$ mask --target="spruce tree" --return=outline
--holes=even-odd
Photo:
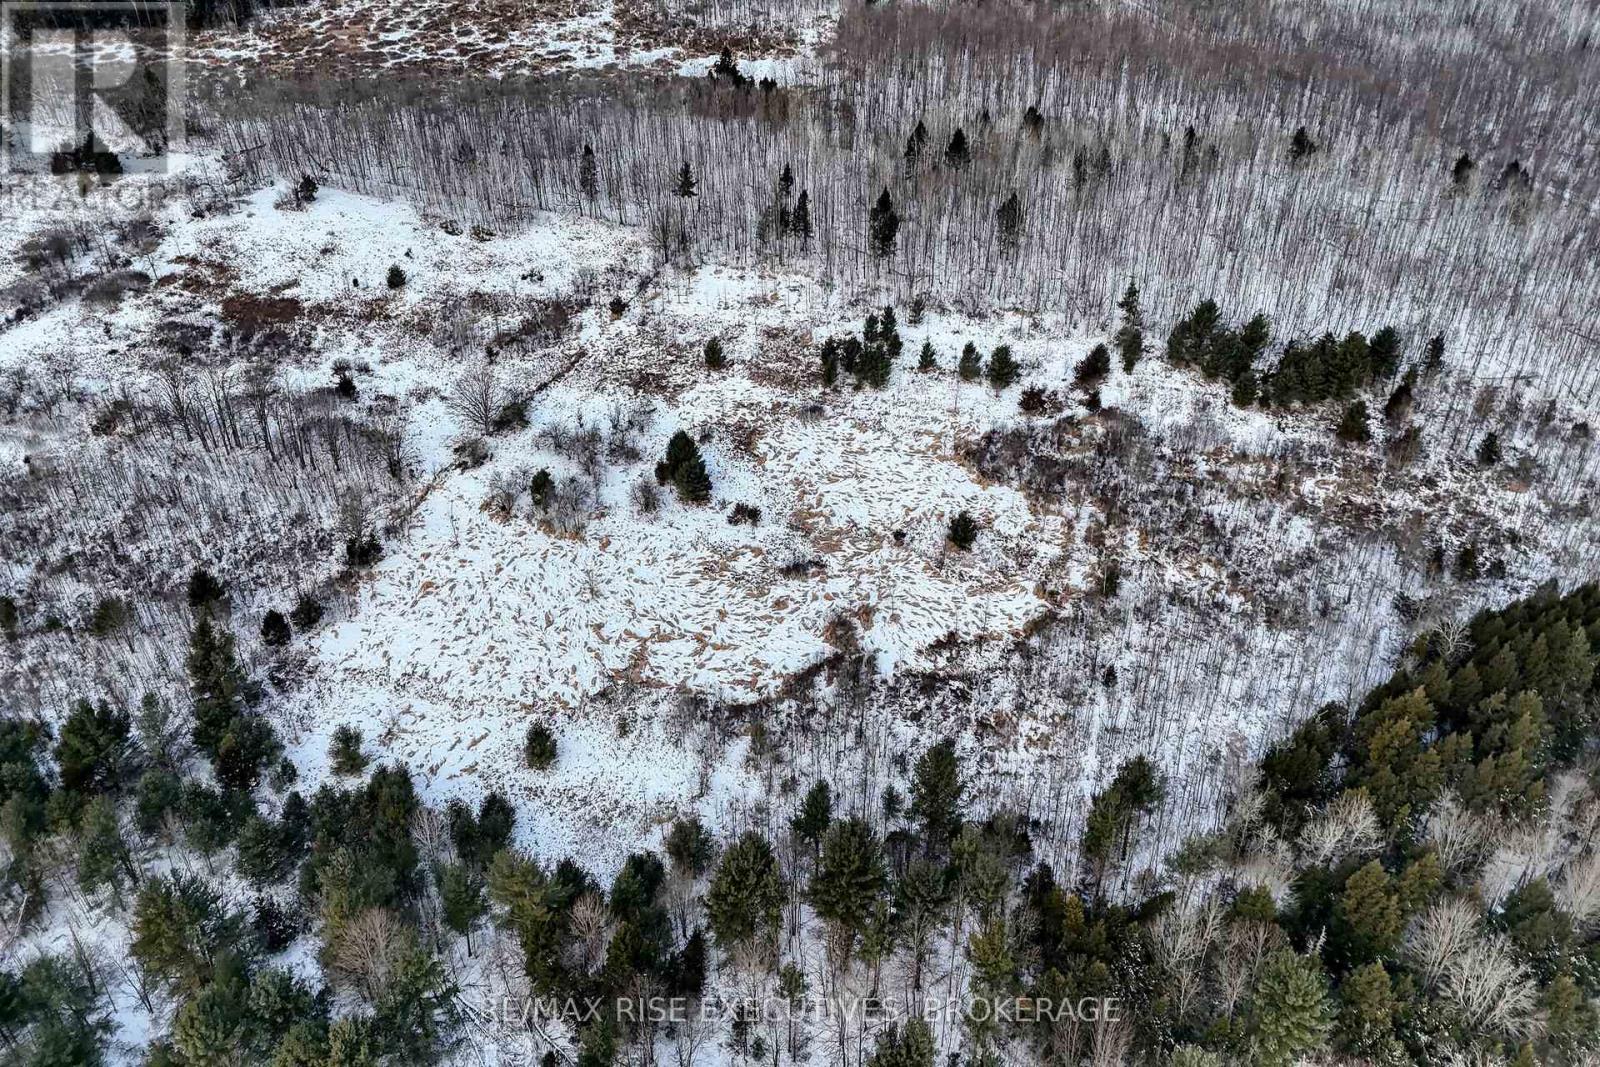
[[[85,699],[78,701],[62,725],[54,753],[57,762],[62,788],[85,796],[117,791],[138,771],[133,759],[136,750],[131,739],[131,720],[127,713],[102,700],[94,704]]]
[[[999,345],[991,354],[987,369],[987,377],[991,386],[997,390],[1003,390],[1014,384],[1020,373],[1020,368],[1007,345]]]
[[[689,164],[686,160],[681,166],[677,174],[674,185],[674,194],[681,199],[693,198],[697,196],[697,182]]]
[[[1111,368],[1109,348],[1103,344],[1096,344],[1086,356],[1075,365],[1074,383],[1080,388],[1093,389],[1108,376]]]
[[[978,350],[973,342],[967,341],[961,352],[958,364],[958,374],[963,381],[974,381],[980,376],[982,369],[982,363]]]
[[[1317,151],[1319,147],[1309,134],[1305,126],[1298,126],[1291,137],[1288,155],[1292,164],[1300,164],[1304,162]]]
[[[714,336],[706,341],[703,350],[703,356],[706,367],[711,370],[719,370],[726,366],[726,359],[720,339]]]
[[[187,600],[190,607],[196,610],[206,610],[213,606],[225,596],[225,590],[221,583],[205,568],[197,568],[190,577],[187,588]]]
[[[440,866],[436,872],[441,909],[445,925],[455,933],[465,938],[469,957],[473,954],[471,930],[487,912],[488,906],[485,897],[485,882],[481,874],[463,863],[448,863]]]
[[[917,370],[921,372],[929,372],[937,370],[938,366],[935,351],[930,340],[925,340],[920,350]]]
[[[957,548],[964,551],[969,550],[975,541],[979,530],[976,520],[964,509],[950,520],[947,531],[948,540]]]
[[[961,169],[967,166],[971,160],[971,156],[967,138],[963,130],[958,127],[954,132],[947,146],[944,156],[945,163],[952,168]]]

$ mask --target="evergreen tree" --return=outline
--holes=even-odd
[[[1105,344],[1096,344],[1085,357],[1076,364],[1074,375],[1075,384],[1080,388],[1093,389],[1109,375],[1111,367],[1109,350]]]
[[[1376,379],[1391,379],[1398,373],[1400,362],[1400,336],[1393,326],[1384,326],[1370,340],[1368,353],[1371,369],[1371,376]]]
[[[591,145],[585,144],[582,151],[579,168],[579,186],[584,197],[592,202],[598,195],[598,171],[596,158]]]
[[[811,883],[810,896],[813,908],[820,917],[836,924],[852,936],[860,934],[866,926],[873,910],[887,888],[887,876],[879,842],[865,821],[857,817],[836,821],[826,833],[819,862]]]
[[[669,440],[665,459],[656,465],[656,475],[659,482],[673,484],[681,500],[692,503],[704,503],[710,499],[711,483],[698,447],[691,437],[680,429]]]
[[[1249,408],[1259,399],[1260,393],[1258,380],[1253,370],[1247,370],[1235,380],[1230,396],[1232,403],[1236,406],[1242,408]]]
[[[917,370],[921,372],[930,372],[938,369],[935,351],[930,340],[925,340],[920,350]]]
[[[963,130],[958,127],[954,132],[947,146],[944,156],[945,163],[952,168],[960,169],[966,167],[971,161],[970,151],[967,138]]]
[[[84,795],[118,791],[138,769],[133,758],[135,751],[131,738],[131,722],[127,713],[102,700],[95,704],[83,699],[78,701],[62,725],[54,753],[62,787],[71,792]]]
[[[1317,151],[1319,147],[1309,134],[1304,126],[1298,126],[1290,140],[1289,157],[1291,164],[1301,164]]]
[[[1264,1067],[1288,1067],[1302,1056],[1321,1048],[1331,1027],[1332,1019],[1326,992],[1326,980],[1315,960],[1297,955],[1287,949],[1280,949],[1267,960],[1256,982],[1248,1030],[1252,1061]]]
[[[1476,168],[1476,164],[1469,154],[1463,152],[1456,160],[1451,169],[1451,176],[1452,184],[1458,188],[1465,188],[1469,183]]]
[[[1489,467],[1497,465],[1502,460],[1502,447],[1497,433],[1492,431],[1486,434],[1476,450],[1475,457],[1480,466]]]
[[[749,830],[726,849],[712,879],[705,901],[708,920],[717,943],[726,950],[740,944],[763,940],[775,934],[784,895],[776,859],[768,842],[758,833]]]
[[[1017,191],[1012,191],[1008,197],[998,208],[996,215],[999,238],[1002,248],[1013,251],[1019,244],[1023,223],[1023,211]]]
[[[268,611],[263,617],[260,633],[263,643],[270,647],[280,647],[288,643],[292,635],[289,623],[281,612],[274,609]]]
[[[961,823],[961,807],[965,789],[953,742],[947,739],[938,742],[925,751],[915,765],[911,791],[911,815],[922,823],[924,844],[931,851],[941,850],[952,840]]]
[[[901,221],[888,191],[885,186],[870,213],[868,231],[870,250],[875,257],[882,259],[889,257],[893,253]]]
[[[440,866],[436,873],[441,909],[445,924],[452,931],[465,938],[469,957],[472,954],[471,930],[487,912],[488,908],[485,898],[485,882],[481,874],[464,863],[448,863]]]
[[[221,583],[205,568],[197,568],[190,577],[187,588],[187,600],[190,607],[196,610],[207,610],[221,600],[225,595],[225,590]]]
[[[962,380],[969,381],[976,380],[980,374],[983,366],[976,346],[969,340],[963,347],[958,364],[958,373]]]
[[[951,544],[963,551],[969,550],[975,541],[979,531],[977,523],[970,513],[963,509],[950,520],[947,531],[947,537]]]
[[[295,628],[304,631],[315,627],[321,620],[323,616],[323,607],[315,598],[307,594],[302,594],[298,599],[295,607],[291,613],[290,620]]]
[[[818,779],[808,791],[802,801],[798,811],[791,821],[791,826],[796,836],[816,849],[832,821],[832,791],[826,780]]]
[[[1371,438],[1368,409],[1365,401],[1358,400],[1351,404],[1345,411],[1336,429],[1336,438],[1347,443],[1367,443]]]
[[[711,337],[704,343],[703,356],[706,367],[711,370],[721,370],[726,364],[726,359],[720,339],[716,337]]]
[[[681,199],[697,197],[697,182],[689,164],[686,160],[681,166],[676,177],[674,187],[674,194]]]
[[[79,833],[78,868],[80,886],[87,893],[92,893],[104,886],[110,886],[120,907],[123,884],[138,885],[139,873],[120,827],[115,804],[108,796],[97,796],[90,801],[83,815]]]
[[[1020,369],[1008,345],[999,345],[991,354],[987,369],[987,375],[990,385],[997,390],[1003,391],[1015,382],[1020,373]]]
[[[1333,957],[1346,967],[1358,966],[1392,954],[1397,945],[1402,926],[1402,913],[1390,877],[1376,859],[1359,868],[1348,880],[1337,904],[1330,948]]]
[[[328,752],[331,766],[335,774],[346,775],[358,775],[364,772],[369,760],[363,751],[363,736],[360,730],[345,723],[334,730],[330,740]]]
[[[813,235],[813,228],[808,191],[802,189],[790,214],[789,223],[789,232],[802,239],[802,247],[806,246]]]
[[[1439,370],[1443,367],[1444,359],[1445,343],[1442,333],[1430,338],[1426,346],[1423,367],[1431,373]]]
[[[1122,315],[1122,323],[1117,332],[1114,339],[1121,357],[1124,373],[1132,373],[1143,352],[1144,336],[1144,324],[1140,307],[1140,294],[1137,286],[1130,276],[1127,288],[1117,306]]]
[[[558,741],[552,730],[545,724],[536,722],[529,726],[525,740],[525,762],[530,769],[537,771],[545,771],[555,765],[559,754]]]
[[[708,871],[715,852],[715,844],[710,834],[698,818],[690,817],[675,821],[666,838],[666,851],[677,871],[692,878],[699,878]]]

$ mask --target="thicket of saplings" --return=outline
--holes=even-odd
[[[1139,278],[1154,318],[1173,322],[1209,292],[1268,315],[1286,336],[1317,336],[1337,306],[1343,328],[1388,322],[1411,334],[1457,338],[1456,362],[1482,375],[1536,375],[1550,395],[1590,396],[1598,368],[1587,340],[1599,323],[1591,227],[1582,214],[1593,180],[1553,148],[1590,108],[1582,80],[1558,77],[1548,62],[1512,69],[1500,80],[1446,58],[1460,43],[1425,37],[1412,60],[1432,80],[1391,93],[1380,76],[1357,78],[1311,48],[1275,36],[1259,58],[1182,20],[1170,27],[1113,11],[1053,15],[982,3],[939,10],[922,5],[847,5],[834,67],[818,70],[816,86],[762,86],[729,58],[703,80],[602,79],[451,88],[434,85],[273,86],[235,101],[223,135],[255,180],[314,174],[366,193],[413,196],[443,215],[515,227],[537,210],[574,211],[648,229],[663,260],[790,264],[847,293],[908,300],[918,294],[980,314],[999,306],[1059,312],[1075,324],[1103,323],[1130,275]],[[1581,66],[1595,62],[1561,27],[1540,26],[1548,42]],[[1527,117],[1551,117],[1535,140]],[[1392,62],[1390,50],[1354,62]]]
[[[783,1063],[858,1046],[870,1064],[933,1067],[938,1043],[973,1060],[1285,1064],[1327,1050],[1374,1062],[1431,1062],[1455,1049],[1549,1064],[1579,1063],[1600,1033],[1600,852],[1593,841],[1600,586],[1561,595],[1551,586],[1529,599],[1417,639],[1402,667],[1352,709],[1330,704],[1269,751],[1223,827],[1170,855],[1164,875],[1127,879],[1122,869],[1164,798],[1163,776],[1143,757],[1127,762],[1090,805],[1075,870],[1035,862],[1030,823],[1006,812],[970,812],[962,763],[948,741],[901,761],[899,781],[863,810],[837,810],[829,782],[815,781],[778,822],[719,841],[692,817],[673,823],[662,854],[635,853],[607,889],[573,860],[543,863],[509,845],[516,812],[501,795],[427,811],[402,765],[371,768],[358,731],[339,730],[330,753],[336,777],[303,796],[223,626],[203,612],[190,635],[188,708],[147,700],[135,712],[85,697],[57,730],[9,715],[0,721],[0,820],[9,854],[3,878],[10,937],[88,902],[130,928],[126,962],[100,950],[74,926],[63,950],[15,955],[0,976],[0,1037],[12,1062],[95,1064],[105,1059],[113,988],[169,1021],[146,1063],[324,1065],[434,1062],[474,1036],[446,950],[481,947],[489,923],[519,948],[526,993],[559,997],[706,996],[712,989],[801,1000],[810,993],[870,996],[911,1013],[899,1022],[859,1016],[848,1028],[735,1014],[714,1032],[601,1011],[547,1059],[603,1067],[666,1040],[686,1067],[714,1041],[743,1061]],[[971,998],[1121,999],[1117,1020],[1067,1015],[1021,1022],[975,1010],[935,1035],[916,1007],[935,991]],[[311,936],[326,983],[306,983],[275,958],[300,936]],[[529,731],[530,774],[560,759],[557,738],[546,725]]]

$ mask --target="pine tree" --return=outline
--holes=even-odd
[[[699,819],[693,816],[675,821],[667,836],[665,845],[667,853],[677,871],[694,879],[703,876],[709,868],[715,853],[715,842]]]
[[[1445,342],[1442,333],[1430,338],[1426,346],[1423,367],[1431,373],[1436,372],[1442,368],[1444,362]]]
[[[958,373],[961,379],[967,381],[974,381],[980,376],[982,369],[981,359],[974,343],[968,341],[963,347],[958,364]]]
[[[363,750],[363,737],[361,731],[352,725],[344,724],[334,730],[330,740],[328,751],[331,767],[335,774],[346,775],[360,775],[365,769],[369,761]]]
[[[526,735],[524,748],[525,762],[530,769],[537,771],[545,771],[555,765],[559,753],[557,737],[546,724],[536,722],[529,726]]]
[[[1451,169],[1451,176],[1452,184],[1458,188],[1465,188],[1470,181],[1476,169],[1476,164],[1469,154],[1463,152],[1456,160]]]
[[[718,865],[705,899],[708,920],[717,943],[726,950],[742,944],[763,940],[775,934],[784,895],[776,859],[769,844],[759,833],[748,831],[727,848]]]
[[[970,151],[967,138],[963,130],[958,127],[954,132],[947,146],[944,156],[945,163],[952,168],[960,169],[966,167],[971,161]]]
[[[950,740],[941,740],[926,750],[915,765],[911,793],[911,815],[922,823],[924,844],[931,851],[938,851],[952,840],[961,823],[961,807],[965,789],[954,745]]]
[[[131,738],[131,721],[127,713],[102,700],[94,705],[85,699],[77,702],[62,725],[54,753],[57,762],[62,788],[84,796],[117,791],[137,770],[132,758],[135,751]]]
[[[1398,373],[1400,362],[1400,337],[1397,330],[1391,326],[1385,326],[1371,337],[1368,353],[1371,371],[1371,376],[1375,379],[1391,379]]]
[[[677,174],[674,187],[674,194],[681,199],[697,197],[697,182],[689,164],[686,160],[681,166]]]
[[[91,800],[85,810],[79,832],[78,870],[80,887],[87,893],[92,893],[103,886],[110,886],[120,906],[124,883],[138,885],[138,871],[120,827],[115,804],[110,797],[98,796]]]
[[[881,260],[888,257],[893,253],[901,221],[896,211],[888,190],[885,186],[870,213],[869,220],[869,245],[873,255]]]
[[[887,889],[887,876],[879,842],[865,821],[857,817],[836,821],[825,834],[820,859],[810,887],[810,898],[814,909],[820,917],[855,935],[864,930],[873,909]]]
[[[938,369],[935,351],[930,340],[925,340],[920,350],[918,366],[918,372],[930,372]]]
[[[1326,990],[1326,979],[1315,959],[1300,956],[1287,949],[1280,949],[1267,960],[1256,983],[1249,1026],[1249,1039],[1254,1062],[1264,1067],[1288,1067],[1303,1055],[1317,1050],[1323,1045],[1332,1021]]]
[[[919,120],[912,132],[908,137],[904,154],[904,162],[908,171],[913,170],[920,160],[928,139],[928,133],[923,122]]]
[[[1023,223],[1023,212],[1018,193],[1013,190],[1008,197],[998,208],[996,215],[999,238],[1001,247],[1010,250],[1015,250],[1019,244]]]
[[[1345,411],[1336,429],[1336,438],[1347,443],[1367,443],[1371,438],[1369,413],[1365,401],[1358,400],[1351,404]]]
[[[592,202],[598,195],[598,173],[596,157],[592,148],[589,144],[585,144],[581,156],[579,170],[579,186],[584,197]]]
[[[1124,373],[1131,373],[1142,355],[1144,340],[1144,326],[1140,305],[1140,293],[1131,276],[1127,288],[1117,306],[1122,315],[1122,323],[1117,332],[1114,339],[1121,357]]]
[[[791,821],[791,827],[799,839],[812,845],[816,849],[832,820],[832,791],[826,780],[818,779],[807,792],[797,813]]]
[[[440,866],[436,872],[441,910],[446,926],[455,933],[465,938],[469,957],[472,953],[471,930],[487,912],[488,908],[485,898],[485,882],[482,876],[464,863],[448,863]]]
[[[1008,345],[1000,345],[993,351],[988,362],[987,375],[990,385],[997,390],[1003,390],[1014,384],[1020,373],[1020,368],[1013,357]]]

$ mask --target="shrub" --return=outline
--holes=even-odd
[[[759,507],[740,502],[735,504],[728,518],[729,524],[734,525],[750,524],[754,526],[759,524],[762,513]]]
[[[958,548],[964,551],[970,549],[976,539],[979,529],[975,519],[965,510],[961,510],[950,522],[948,528],[948,540]]]
[[[528,768],[537,771],[544,771],[554,766],[558,757],[558,741],[549,727],[541,723],[534,723],[529,726],[525,742],[525,757]]]
[[[609,301],[608,308],[613,318],[619,318],[626,312],[629,303],[619,296],[615,296]]]
[[[328,751],[333,771],[337,774],[346,775],[356,775],[363,772],[369,761],[362,750],[363,736],[360,730],[346,723],[336,728],[332,736]]]
[[[405,286],[408,280],[406,272],[398,265],[392,265],[388,270],[386,280],[388,287],[392,290],[397,290]]]

